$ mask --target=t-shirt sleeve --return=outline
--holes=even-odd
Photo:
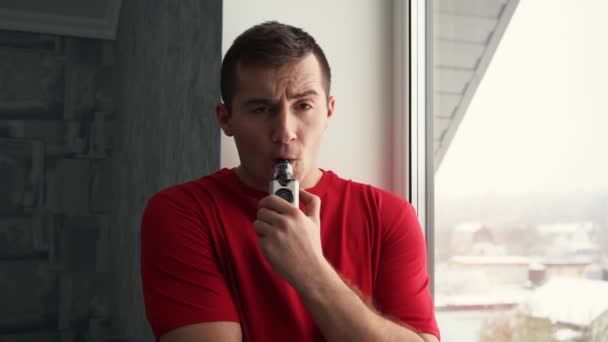
[[[399,321],[419,333],[428,333],[440,338],[439,331],[436,321],[431,293],[429,287],[430,282],[427,270],[426,246],[423,233],[414,210],[410,203],[392,194],[386,194],[380,205],[380,219],[382,230],[380,257],[373,297],[377,308],[383,315]]]
[[[152,197],[148,202],[143,215],[141,225],[141,276],[146,315],[157,339],[162,335],[179,327],[196,323],[214,321],[231,321],[238,322],[238,316],[226,282],[218,264],[206,224],[193,199],[178,191],[169,192],[165,190]]]

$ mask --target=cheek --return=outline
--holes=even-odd
[[[234,133],[235,137],[235,140],[239,140],[245,142],[253,143],[261,138],[263,134],[260,126],[253,122],[242,120],[233,126]]]
[[[251,132],[239,132],[239,134],[235,134],[234,138],[237,145],[240,149],[250,151],[256,149],[256,146],[260,144],[261,139],[257,136]]]
[[[259,158],[260,153],[263,153],[267,149],[266,144],[267,138],[266,140],[262,131],[253,127],[248,128],[246,127],[239,127],[238,131],[235,133],[234,138],[236,146],[243,158]]]
[[[320,141],[323,136],[326,129],[327,124],[325,120],[317,120],[307,123],[306,127],[304,127],[303,132],[305,132],[305,139],[309,145],[319,145]]]

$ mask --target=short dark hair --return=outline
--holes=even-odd
[[[320,65],[324,80],[324,88],[327,97],[329,95],[331,80],[331,69],[324,53],[313,37],[303,30],[299,28],[274,21],[269,21],[249,28],[236,38],[223,59],[221,70],[221,94],[225,105],[229,111],[236,86],[236,71],[238,65],[247,66],[264,66],[279,67],[294,62],[310,53],[316,57]]]

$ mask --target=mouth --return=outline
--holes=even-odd
[[[279,156],[275,158],[274,157],[273,162],[274,164],[278,163],[278,162],[283,160],[287,161],[291,164],[293,165],[294,162],[298,159],[293,156]]]

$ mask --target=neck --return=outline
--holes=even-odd
[[[244,184],[256,190],[266,192],[268,191],[268,180],[262,179],[256,179],[252,177],[239,165],[239,166],[235,168],[235,173]],[[319,168],[315,168],[306,176],[302,179],[296,177],[300,183],[300,187],[303,189],[308,189],[313,187],[321,180],[323,173]]]

